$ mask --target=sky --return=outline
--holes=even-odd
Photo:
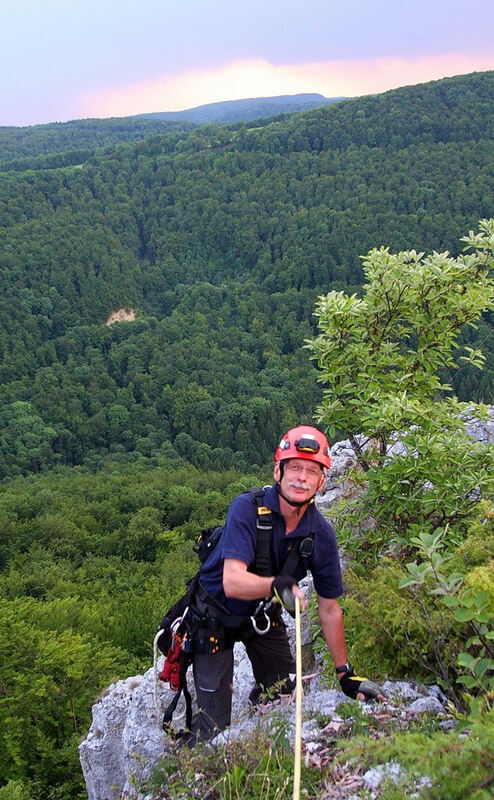
[[[316,91],[328,97],[357,96],[459,74],[494,69],[494,0],[295,0],[2,0],[0,12],[0,125],[28,125],[93,117],[111,117],[161,111],[179,110],[225,100]]]

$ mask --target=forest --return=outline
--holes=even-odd
[[[142,118],[111,118],[109,119],[89,119],[22,127],[0,127],[0,163],[2,171],[51,168],[84,163],[95,150],[106,147],[110,147],[122,141],[131,141],[157,134],[169,133],[178,130],[191,130],[194,126],[189,123],[176,123],[171,121],[153,120]]]
[[[256,127],[205,126],[119,145],[70,167],[0,173],[1,274],[0,477],[38,471],[56,464],[98,466],[113,452],[131,459],[148,458],[171,446],[204,469],[266,463],[278,431],[298,419],[309,420],[321,390],[303,352],[303,341],[314,332],[313,304],[320,293],[335,288],[358,292],[363,278],[360,256],[374,246],[458,253],[460,237],[490,212],[493,202],[492,93],[494,73],[482,73],[343,102]],[[483,341],[488,360],[483,374],[466,367],[449,378],[459,399],[493,400],[494,356],[492,318],[487,313],[475,331],[464,334],[467,346]],[[137,310],[136,322],[104,326],[110,314],[123,307]]]
[[[119,143],[140,140],[156,134],[192,131],[195,126],[210,122],[227,123],[255,120],[268,117],[281,119],[287,114],[337,102],[343,98],[328,98],[315,94],[298,95],[230,101],[209,104],[179,112],[158,112],[121,118],[72,120],[68,122],[21,127],[0,127],[0,164],[2,171],[34,169],[47,169],[84,163],[96,151]]]
[[[0,269],[1,273],[0,314],[0,650],[0,800],[73,800],[85,797],[76,746],[88,728],[92,701],[111,681],[147,667],[157,622],[195,570],[191,543],[201,528],[221,522],[231,499],[243,489],[270,481],[270,461],[281,432],[297,422],[312,422],[335,380],[308,356],[307,343],[317,337],[319,299],[331,291],[363,299],[367,290],[364,257],[372,248],[461,255],[467,234],[493,213],[494,71],[453,78],[352,100],[270,120],[189,126],[141,120],[138,135],[118,120],[74,123],[74,148],[67,128],[33,130],[31,144],[0,129]],[[431,396],[468,402],[494,403],[494,316],[488,303],[459,335],[454,361],[446,357],[433,366],[439,377]],[[412,528],[403,549],[383,554],[382,542],[370,540],[349,585],[381,614],[379,595],[396,589],[406,563],[428,559]],[[488,572],[492,507],[470,507],[455,529],[454,547],[472,542],[473,597],[489,589]],[[354,599],[349,598],[347,613],[365,665],[396,676],[430,678],[429,661],[417,667],[400,636],[400,659],[393,661],[393,648],[371,639],[364,647]],[[333,441],[349,434],[348,419],[326,417]],[[111,314],[120,309],[135,310],[135,321],[107,324]],[[402,605],[396,629],[415,614],[413,605]],[[383,532],[401,514],[383,507]],[[458,631],[451,665],[468,637]],[[480,349],[486,356],[483,371],[470,355]],[[427,652],[427,630],[414,630]],[[386,573],[380,556],[395,559]],[[398,526],[395,540],[403,545],[405,534]],[[457,568],[465,551],[451,556]],[[489,471],[485,459],[474,468]]]

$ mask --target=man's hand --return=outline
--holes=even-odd
[[[294,578],[287,575],[280,575],[275,577],[271,585],[271,595],[278,600],[285,609],[292,615],[295,613],[295,598],[298,597],[300,601],[302,610],[305,606],[305,598]]]
[[[357,699],[362,701],[369,700],[376,700],[383,701],[387,699],[381,687],[374,682],[366,678],[355,675],[353,668],[343,674],[339,681],[343,692],[349,697],[353,699]]]

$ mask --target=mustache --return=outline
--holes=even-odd
[[[306,483],[302,481],[296,480],[289,482],[289,487],[298,489],[302,489],[306,490],[310,488],[310,486]]]

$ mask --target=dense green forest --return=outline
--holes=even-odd
[[[146,138],[152,135],[191,130],[194,126],[186,122],[175,122],[133,117],[127,118],[89,119],[22,127],[0,127],[0,166],[2,171],[34,169],[47,169],[82,163],[98,148],[110,147],[118,143]]]
[[[163,612],[183,593],[185,582],[194,573],[196,562],[191,543],[204,524],[221,522],[230,500],[243,488],[265,482],[259,474],[242,475],[229,471],[214,474],[198,471],[182,459],[169,459],[159,468],[128,465],[91,475],[77,468],[60,468],[37,477],[18,478],[3,485],[0,497],[1,556],[0,603],[0,800],[73,800],[85,797],[77,747],[90,725],[91,707],[99,692],[115,680],[148,668],[152,662],[152,641]]]
[[[126,453],[133,458],[149,457],[172,444],[178,453],[207,468],[266,463],[279,430],[299,419],[309,419],[321,393],[301,347],[313,330],[312,308],[317,295],[334,287],[358,291],[363,278],[359,255],[386,242],[392,249],[448,250],[459,252],[459,238],[493,207],[493,73],[483,73],[347,101],[252,128],[209,125],[118,146],[90,157],[84,164],[71,167],[0,173],[1,272],[0,395],[1,476],[36,471],[57,463],[99,466],[109,453]],[[467,336],[470,346],[481,340],[489,357],[483,375],[467,368],[450,377],[460,398],[493,399],[494,352],[491,320],[487,317]],[[104,324],[110,313],[120,308],[136,308],[137,321],[108,327]]]
[[[1,155],[7,162],[0,174],[0,533],[0,800],[73,800],[84,797],[76,749],[89,724],[91,702],[110,681],[149,666],[151,640],[163,611],[180,593],[195,567],[190,544],[200,528],[221,521],[231,498],[240,490],[270,480],[269,462],[281,431],[296,422],[311,421],[322,396],[317,370],[303,344],[316,333],[316,297],[333,289],[362,296],[364,275],[360,256],[373,247],[461,252],[461,237],[492,213],[494,72],[459,77],[352,100],[273,121],[194,127],[141,128],[136,141],[129,141],[127,122],[112,120],[71,144],[70,129],[34,130],[32,143],[6,137]],[[487,311],[476,327],[463,332],[462,344],[483,349],[488,359],[483,373],[470,364],[442,369],[460,399],[494,401],[494,337],[492,311]],[[451,542],[472,541],[472,548],[455,555],[457,570],[475,569],[476,590],[487,587],[492,508],[469,509]],[[381,615],[380,598],[398,590],[396,550],[391,572],[383,559],[373,576],[355,571],[356,598],[347,605],[352,638],[359,642],[359,592]],[[396,664],[392,647],[380,657],[375,639],[365,667],[378,662],[395,677],[410,673],[407,641]],[[106,324],[111,313],[123,308],[136,311],[135,321]],[[401,636],[404,618],[417,619],[412,604],[395,623]],[[364,560],[376,559],[372,540],[364,550]]]
[[[110,147],[118,143],[143,139],[156,134],[164,134],[176,131],[188,132],[197,125],[211,122],[232,123],[270,117],[281,118],[287,114],[337,102],[340,98],[326,98],[317,94],[298,95],[231,101],[209,104],[179,112],[158,112],[121,118],[74,120],[62,123],[52,123],[22,127],[5,126],[0,128],[0,166],[2,170],[48,169],[84,163],[96,149]]]
[[[129,463],[116,451],[95,475],[86,467],[58,466],[41,474],[5,478],[0,495],[1,560],[0,587],[0,800],[72,800],[84,797],[76,747],[89,725],[91,703],[110,682],[150,666],[152,638],[162,613],[179,596],[196,566],[191,545],[201,527],[223,520],[229,501],[242,489],[269,481],[269,470],[206,471],[193,466],[169,444],[154,456]],[[492,490],[492,448],[475,447],[453,424],[454,406],[433,404],[420,372],[413,380],[420,390],[419,415],[427,421],[423,430],[411,430],[411,456],[381,465],[370,478],[369,505],[380,525],[356,540],[354,511],[344,509],[338,530],[355,566],[345,574],[350,593],[344,600],[351,656],[371,674],[439,681],[455,697],[456,658],[460,647],[471,647],[470,620],[492,621],[493,510],[487,499]],[[482,744],[472,733],[459,757],[457,739],[434,739],[439,780],[445,752],[462,764],[461,787],[485,780],[486,766],[477,754]],[[444,306],[449,319],[464,306],[473,322],[494,290],[492,279],[470,289],[457,273],[450,276]],[[358,397],[357,416],[369,405],[370,384],[361,396],[354,382],[346,382],[348,391]],[[416,745],[431,748],[432,723],[427,719],[415,738]],[[463,614],[454,628],[442,602],[445,595]],[[360,315],[371,331],[387,324],[384,314]],[[436,286],[431,310],[424,303],[421,326],[428,330],[424,313],[433,313],[446,287]],[[432,391],[437,381],[429,366],[438,356],[431,351],[422,364]],[[477,656],[482,675],[467,686],[476,694],[489,675]],[[467,718],[471,730],[485,730],[488,716]],[[402,427],[410,421],[410,409],[398,393]],[[449,352],[449,336],[440,323],[444,336],[434,343],[439,352]],[[393,425],[398,418],[382,420],[375,410],[366,424]],[[395,379],[389,376],[382,386],[388,406]],[[379,368],[384,371],[393,349],[383,349]],[[408,594],[408,585],[423,585],[423,595]],[[410,384],[407,349],[401,369]],[[424,272],[427,279],[437,268],[434,260]],[[345,343],[330,338],[331,346],[340,351]],[[322,325],[317,352],[324,355]],[[205,771],[199,757],[193,774]],[[403,491],[407,491],[407,514],[403,514]],[[367,369],[359,355],[355,369]],[[479,506],[479,483],[486,496]],[[429,489],[421,500],[424,478]],[[456,598],[462,582],[467,592]],[[414,456],[417,450],[424,456],[423,463]],[[285,747],[284,770],[290,760]],[[412,559],[420,553],[420,568]],[[398,586],[405,576],[404,593]],[[428,480],[432,469],[435,485]]]

